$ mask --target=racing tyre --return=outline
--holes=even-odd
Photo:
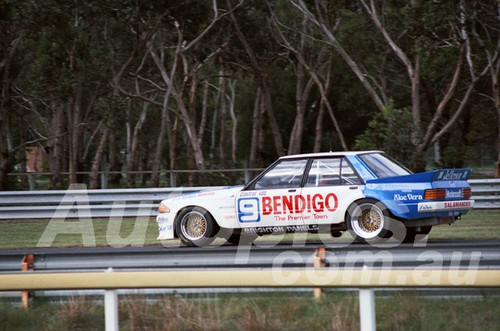
[[[215,238],[213,235],[218,227],[218,226],[209,212],[202,208],[198,207],[188,207],[181,211],[177,217],[175,225],[175,229],[178,236],[182,242],[189,246],[205,246],[211,243]]]
[[[375,243],[386,237],[389,234],[387,230],[389,218],[389,213],[386,207],[381,202],[371,199],[364,199],[354,203],[350,206],[346,215],[346,224],[349,231],[356,241],[363,243]]]

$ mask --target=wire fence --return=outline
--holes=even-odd
[[[160,178],[158,187],[208,186],[221,186],[245,184],[261,172],[265,168],[246,168],[242,169],[219,169],[197,170],[161,170],[159,178]],[[152,171],[107,171],[103,172],[99,172],[99,189],[116,188],[127,188],[128,176],[131,176],[135,187],[152,187],[151,184]],[[52,184],[53,173],[49,172],[30,172],[22,173],[8,173],[11,186],[11,190],[21,191],[44,190],[53,189]],[[77,182],[86,184],[90,184],[90,172],[81,171],[83,172],[76,172]],[[62,187],[68,187],[70,184],[70,172],[61,172]]]

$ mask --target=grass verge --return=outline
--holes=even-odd
[[[157,227],[154,217],[148,218],[122,219],[69,220],[61,221],[39,220],[12,220],[0,221],[0,249],[30,248],[41,247],[57,247],[110,246],[114,247],[154,245],[159,243],[156,241],[157,233]],[[500,210],[473,210],[451,226],[445,225],[435,226],[429,235],[429,239],[461,239],[465,240],[478,239],[500,239]],[[256,241],[278,241],[284,238],[290,238],[291,234],[286,236],[262,236]],[[295,234],[299,238],[318,238],[313,235]],[[350,235],[346,232],[343,237],[337,240],[346,240]],[[53,235],[49,234],[54,231],[59,234]],[[175,246],[179,242],[173,242]]]
[[[194,297],[176,295],[164,296],[158,300],[152,301],[140,296],[120,297],[119,306],[120,330],[359,330],[359,313],[357,292],[328,292],[320,302],[314,301],[311,296],[297,294],[235,295],[206,295]],[[500,297],[466,298],[431,298],[419,297],[413,292],[397,292],[389,296],[378,296],[376,300],[377,330],[496,330],[500,324]],[[62,304],[51,304],[41,301],[26,310],[8,305],[0,305],[0,330],[104,330],[104,310],[102,304],[79,297]]]

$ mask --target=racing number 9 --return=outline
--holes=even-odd
[[[238,216],[239,222],[245,223],[246,222],[260,222],[260,205],[259,198],[255,197],[251,198],[242,198],[238,199],[237,207],[238,209]]]

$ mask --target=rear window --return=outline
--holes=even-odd
[[[385,154],[375,153],[370,154],[364,154],[359,156],[360,158],[373,173],[379,178],[383,178],[390,177],[408,175],[412,173],[398,162],[394,160]]]

